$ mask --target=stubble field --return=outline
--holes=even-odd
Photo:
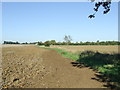
[[[76,46],[68,45],[69,46],[65,45],[53,45],[50,47],[55,48],[62,49],[66,51],[68,51],[74,53],[79,53],[85,51],[95,51],[96,52],[97,51],[101,53],[107,53],[111,54],[114,53],[118,53],[119,52],[120,53],[118,48],[120,48],[120,46],[116,45],[80,45]]]

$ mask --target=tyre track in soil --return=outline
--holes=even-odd
[[[92,79],[90,79],[95,77],[95,72],[91,69],[84,67],[86,68],[81,68],[73,67],[71,63],[72,61],[72,60],[65,58],[59,54],[54,50],[46,49],[39,48],[34,46],[30,47],[31,46],[27,47],[27,46],[25,47],[14,47],[8,48],[8,46],[5,50],[3,47],[3,80],[5,84],[3,87],[7,88],[11,87],[30,88],[99,88],[103,87],[103,84],[105,84]]]

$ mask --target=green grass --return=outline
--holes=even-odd
[[[63,56],[67,58],[69,58],[73,60],[75,60],[79,59],[79,55],[69,52],[66,51],[61,49],[55,48],[45,47],[41,47],[39,48],[51,49],[56,51]]]

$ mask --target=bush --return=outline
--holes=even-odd
[[[50,47],[50,45],[51,44],[47,43],[46,42],[45,47]]]

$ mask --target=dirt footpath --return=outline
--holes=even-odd
[[[57,53],[56,51],[52,50],[39,48],[35,46],[28,46],[24,47],[4,47],[3,50],[2,60],[3,76],[3,87],[6,88],[14,87],[29,88],[99,88],[103,87],[103,85],[104,83],[99,82],[95,80],[92,79],[90,79],[95,77],[95,72],[88,68],[81,68],[73,67],[71,63],[72,61],[72,60],[65,58]]]

